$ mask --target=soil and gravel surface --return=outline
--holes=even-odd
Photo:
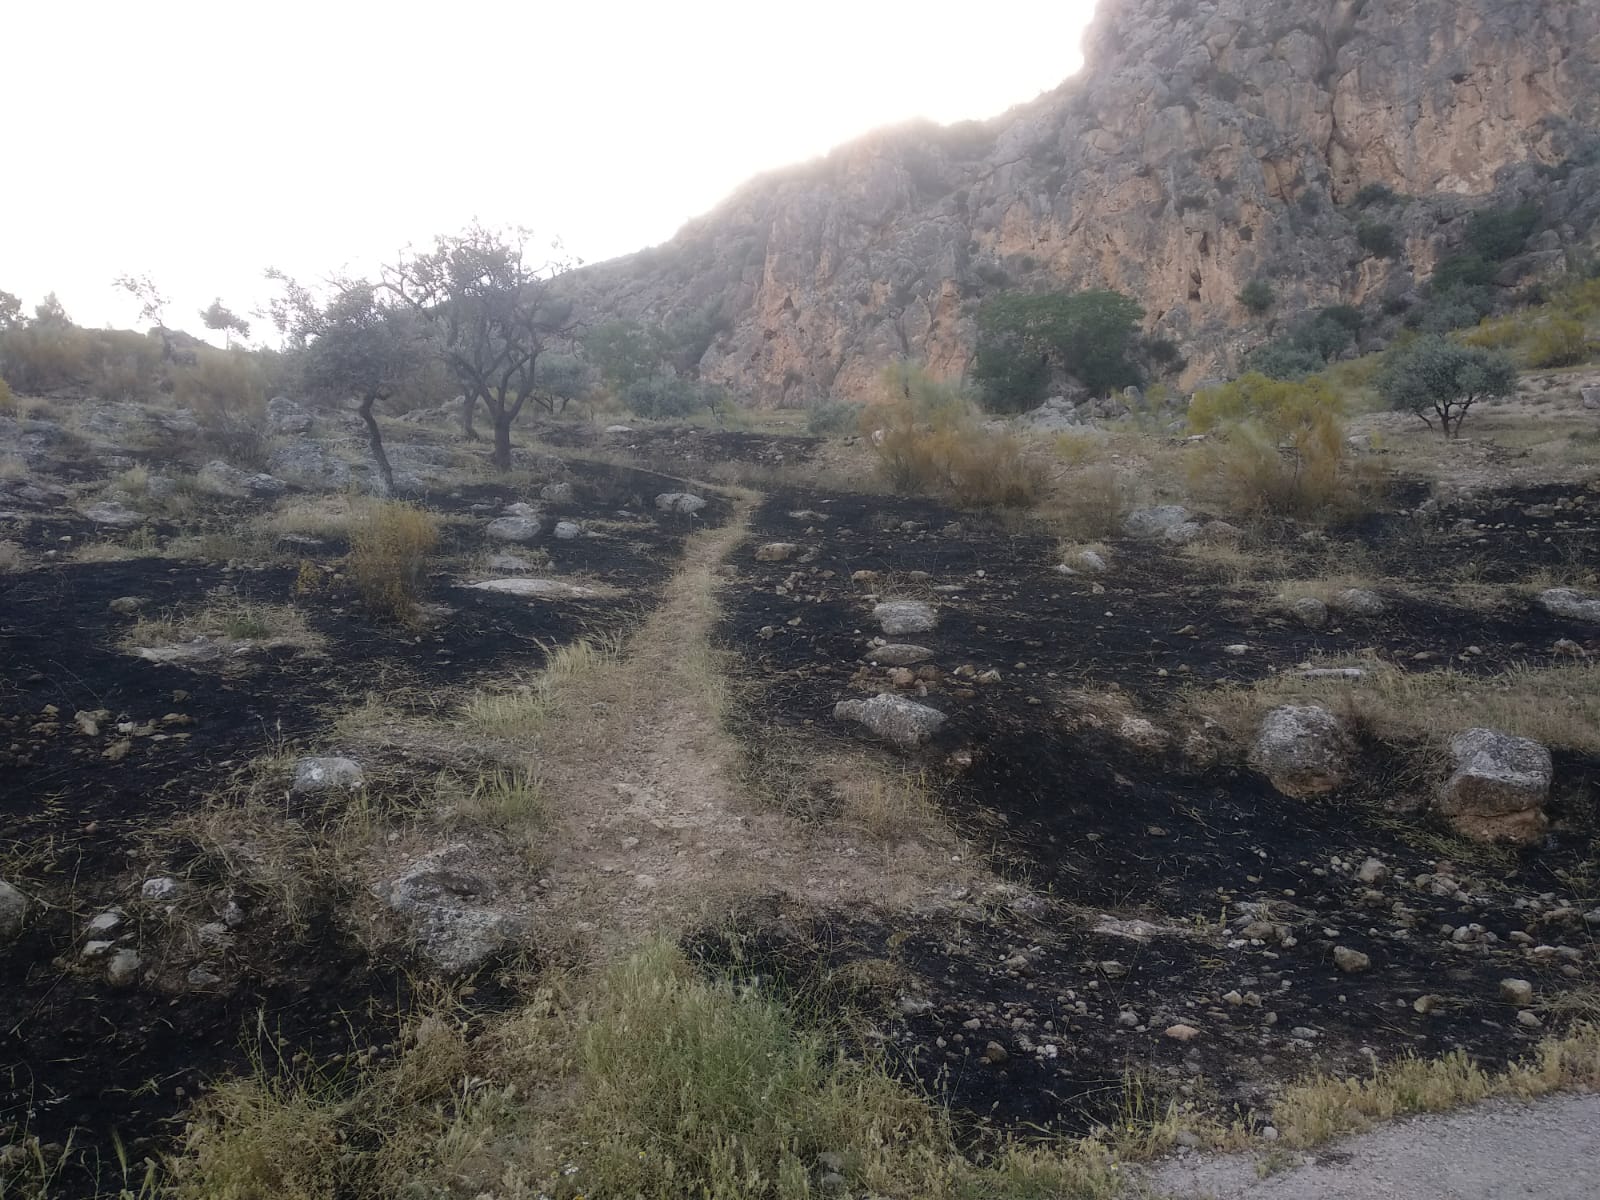
[[[1170,1200],[1507,1200],[1511,1197],[1535,1197],[1539,1200],[1587,1200],[1595,1194],[1594,1164],[1600,1160],[1600,1095],[1577,1095],[1524,1104],[1497,1101],[1457,1113],[1401,1121],[1334,1144],[1301,1162],[1261,1178],[1260,1156],[1193,1157],[1171,1161],[1148,1173],[1146,1181],[1155,1193]]]

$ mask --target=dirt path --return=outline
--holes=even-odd
[[[1600,1096],[1590,1094],[1548,1099],[1531,1104],[1492,1102],[1458,1113],[1398,1122],[1332,1145],[1297,1167],[1258,1179],[1257,1157],[1233,1156],[1168,1163],[1148,1180],[1155,1194],[1177,1200],[1501,1200],[1514,1196],[1543,1200],[1586,1200],[1596,1194],[1595,1164],[1600,1161]]]
[[[932,903],[949,894],[963,868],[951,866],[949,851],[913,840],[888,847],[843,830],[804,824],[763,807],[741,786],[739,747],[722,723],[726,681],[712,637],[720,612],[717,595],[726,559],[742,551],[755,498],[746,498],[726,525],[694,536],[661,604],[623,646],[622,654],[572,681],[542,737],[540,767],[559,817],[542,917],[546,938],[571,938],[613,949],[648,931],[679,929],[714,914],[739,895],[786,895],[824,908],[869,903],[896,907]]]

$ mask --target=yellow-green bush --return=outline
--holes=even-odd
[[[1190,468],[1192,489],[1243,517],[1271,512],[1305,516],[1347,509],[1357,500],[1357,490],[1345,463],[1344,402],[1320,376],[1300,381],[1276,380],[1252,373],[1222,387],[1197,394],[1190,407],[1190,424],[1194,432],[1211,435],[1193,451]]]
[[[974,416],[974,409],[958,386],[938,381],[915,369],[896,367],[885,373],[889,402],[869,407],[862,415],[862,428],[877,453],[882,473],[895,490],[906,493],[942,493],[957,503],[979,507],[1023,507],[1036,503],[1045,488],[1044,470],[1030,459],[1023,444],[1013,435],[983,429]]]
[[[4,379],[0,377],[0,415],[15,416],[20,411],[20,407],[10,387]]]
[[[1529,365],[1538,369],[1576,365],[1586,360],[1589,352],[1584,325],[1579,319],[1555,318],[1542,323],[1533,333],[1527,351]]]
[[[428,561],[439,541],[438,523],[431,513],[406,503],[393,501],[375,503],[352,522],[349,573],[366,606],[377,615],[407,623],[415,620],[415,604],[425,581]]]

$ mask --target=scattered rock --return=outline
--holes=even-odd
[[[601,594],[597,589],[554,579],[532,577],[528,578],[495,579],[480,581],[466,585],[472,589],[540,599],[574,599],[591,598]]]
[[[1440,1002],[1439,997],[1431,994],[1425,994],[1414,1000],[1412,1004],[1413,1010],[1421,1015],[1427,1015],[1435,1011]]]
[[[28,910],[28,901],[22,892],[5,880],[0,880],[0,942],[12,940],[20,934]]]
[[[1580,402],[1583,409],[1592,411],[1600,410],[1600,387],[1582,387],[1580,391]]]
[[[1499,998],[1506,1004],[1524,1008],[1532,1003],[1534,995],[1533,985],[1527,980],[1516,978],[1506,978],[1499,981]]]
[[[149,878],[144,881],[141,888],[141,894],[144,899],[155,901],[165,901],[175,898],[183,888],[179,880],[171,877],[162,876]]]
[[[522,933],[522,923],[515,915],[485,905],[498,893],[493,881],[478,870],[481,853],[468,844],[456,843],[434,851],[413,862],[378,892],[392,910],[406,917],[412,925],[418,952],[439,971],[454,975],[476,968]]]
[[[144,523],[146,517],[114,501],[104,501],[91,506],[83,513],[87,519],[96,524],[112,528],[123,529],[133,528]]]
[[[572,484],[568,482],[555,482],[546,485],[540,489],[540,498],[547,503],[568,504],[575,501],[575,492]]]
[[[868,661],[878,665],[899,667],[915,665],[932,659],[935,655],[932,650],[918,645],[901,643],[891,643],[872,648],[865,657]]]
[[[574,540],[583,536],[583,529],[578,523],[566,520],[556,522],[553,533],[557,540]]]
[[[784,542],[775,542],[763,545],[757,548],[754,556],[756,561],[767,562],[786,562],[800,552],[800,546],[794,543]]]
[[[697,513],[706,507],[707,501],[702,497],[688,493],[665,493],[656,496],[655,503],[658,511],[691,515]]]
[[[1371,959],[1367,954],[1345,946],[1336,946],[1333,951],[1333,959],[1337,968],[1344,973],[1351,974],[1363,972],[1369,969],[1371,965]]]
[[[121,912],[116,910],[109,910],[98,914],[85,925],[85,932],[90,935],[102,936],[113,932],[123,924],[125,918]]]
[[[1344,614],[1353,616],[1370,617],[1381,615],[1387,611],[1389,605],[1379,594],[1368,589],[1358,588],[1347,588],[1337,593],[1330,602],[1330,607]]]
[[[113,599],[108,605],[109,611],[119,615],[132,615],[140,610],[145,602],[142,597],[130,596],[124,596]]]
[[[932,605],[922,601],[910,600],[893,600],[877,604],[874,608],[873,615],[886,635],[893,636],[931,632],[938,624],[938,613]]]
[[[222,983],[222,977],[214,971],[204,965],[197,965],[189,970],[186,976],[187,983],[192,987],[201,988],[216,987]]]
[[[125,988],[131,986],[137,981],[142,962],[138,953],[130,948],[121,948],[111,954],[106,964],[106,980],[112,987]]]
[[[1322,629],[1327,625],[1329,618],[1328,606],[1322,601],[1314,597],[1303,597],[1290,604],[1290,613],[1305,626],[1312,629]]]
[[[352,759],[335,756],[301,758],[296,763],[291,791],[296,794],[305,794],[341,790],[346,791],[358,789],[364,786],[364,774],[360,765]]]
[[[1528,844],[1539,839],[1547,824],[1543,811],[1550,789],[1554,769],[1549,751],[1540,743],[1494,730],[1475,728],[1460,733],[1450,742],[1454,771],[1438,799],[1438,809],[1465,835],[1480,840]]]
[[[1165,505],[1132,510],[1124,520],[1123,530],[1128,536],[1145,538],[1168,537],[1170,531],[1193,525],[1193,536],[1199,536],[1200,528],[1192,519],[1188,509],[1178,505]]]
[[[1064,572],[1098,575],[1103,574],[1109,569],[1105,559],[1099,552],[1089,549],[1084,549],[1068,555],[1058,569]]]
[[[354,474],[349,463],[331,453],[316,441],[301,439],[280,447],[270,457],[267,464],[269,472],[276,477],[309,489],[322,490],[336,490],[350,487]]]
[[[498,518],[490,522],[485,529],[486,536],[498,541],[517,543],[531,542],[539,537],[542,531],[542,521],[536,517],[512,515]]]
[[[1006,1062],[1009,1057],[1009,1053],[1000,1043],[990,1040],[986,1045],[983,1057],[988,1063],[996,1065]]]
[[[1275,708],[1266,714],[1248,760],[1252,767],[1267,777],[1281,793],[1300,798],[1322,795],[1335,790],[1346,782],[1350,770],[1352,746],[1342,722],[1330,710],[1314,705],[1292,705]]]
[[[200,469],[195,480],[202,490],[218,495],[240,498],[249,497],[270,498],[282,495],[288,488],[284,482],[269,474],[247,472],[221,460],[213,460]]]
[[[1361,865],[1357,872],[1357,878],[1362,884],[1373,885],[1380,884],[1388,879],[1391,873],[1387,865],[1375,857],[1368,857]]]
[[[1539,605],[1553,615],[1575,620],[1590,622],[1600,622],[1600,598],[1588,594],[1572,588],[1553,588],[1542,591],[1538,597]]]
[[[1201,1035],[1199,1029],[1184,1023],[1176,1023],[1164,1029],[1164,1036],[1177,1041],[1186,1042],[1193,1040]]]
[[[269,431],[277,435],[303,435],[310,430],[312,419],[311,414],[298,404],[286,397],[278,396],[268,400],[266,412]]]
[[[881,693],[872,699],[861,701],[841,701],[834,707],[834,719],[851,720],[864,725],[877,735],[904,749],[914,748],[927,741],[946,721],[946,715],[935,709],[888,693]]]

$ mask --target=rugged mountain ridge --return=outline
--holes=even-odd
[[[868,397],[884,363],[910,357],[948,375],[963,371],[971,351],[973,312],[983,297],[1008,287],[1116,287],[1143,303],[1148,328],[1178,340],[1189,356],[1188,379],[1229,367],[1268,330],[1235,299],[1247,280],[1268,278],[1279,293],[1278,320],[1315,305],[1345,302],[1399,311],[1461,235],[1467,213],[1485,204],[1536,202],[1543,218],[1530,252],[1508,265],[1499,281],[1506,287],[1562,271],[1590,249],[1600,211],[1600,4],[1591,0],[1179,0],[1104,0],[1084,40],[1086,69],[1054,91],[988,122],[906,126],[868,134],[813,163],[758,177],[662,246],[585,269],[575,280],[590,316],[697,324],[705,331],[699,372],[759,404]],[[1375,257],[1357,244],[1361,219],[1390,221],[1405,250],[1393,259]],[[1352,205],[1362,187],[1380,183],[1407,199],[1372,217]]]

